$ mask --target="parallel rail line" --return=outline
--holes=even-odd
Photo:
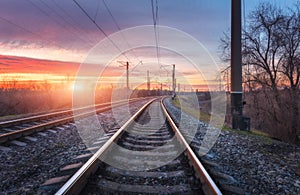
[[[0,122],[0,129],[1,129],[27,123],[34,122],[46,119],[53,119],[53,120],[39,124],[33,125],[29,127],[24,127],[20,129],[11,131],[12,132],[4,133],[0,134],[0,144],[9,141],[25,136],[31,135],[31,134],[55,127],[69,122],[73,122],[75,118],[84,118],[96,113],[100,113],[105,111],[110,110],[112,105],[116,106],[120,106],[126,104],[128,100],[120,100],[122,101],[118,101],[111,103],[107,103],[99,104],[91,106],[87,106],[71,110],[67,110],[51,113],[24,118]],[[135,98],[129,100],[131,102],[138,101],[144,98]],[[77,113],[81,111],[83,113]],[[57,119],[55,117],[61,117]]]
[[[80,192],[89,193],[89,186],[91,186],[91,193],[95,193],[94,189],[103,189],[107,194],[114,193],[125,193],[136,194],[161,193],[163,192],[180,193],[185,191],[192,192],[195,194],[222,194],[221,192],[202,165],[198,158],[188,144],[171,118],[163,104],[162,99],[158,108],[154,102],[158,100],[151,100],[146,104],[137,112],[103,145],[57,192],[56,194],[79,194]],[[174,136],[175,136],[180,146],[185,148],[184,152],[178,157],[177,161],[172,161],[174,170],[174,163],[180,170],[170,171],[166,173],[161,173],[161,169],[154,169],[150,174],[146,171],[123,171],[117,168],[114,168],[98,159],[119,157],[116,155],[110,155],[114,144],[129,145],[134,150],[131,152],[146,150],[152,151],[150,150],[156,147],[150,144],[164,144]],[[147,118],[147,111],[148,113],[150,108],[162,111],[163,115],[166,119],[162,128],[147,136],[141,137],[131,134],[129,130],[136,129],[133,131],[137,131],[134,122],[138,123],[143,120],[143,116]],[[172,180],[167,186],[161,185],[160,186],[146,185],[145,183],[133,184],[129,182],[132,178],[143,180],[149,174],[155,177],[155,175],[169,175],[166,177],[173,177],[174,173],[178,176],[179,172],[186,185],[180,186],[182,185],[172,186]],[[115,178],[117,181],[119,177],[126,184],[120,184],[115,181],[100,181],[96,184],[91,181],[106,177],[108,170],[115,170],[114,175],[107,178]],[[186,172],[193,173],[192,176],[182,176],[183,171],[185,174]],[[184,161],[189,167],[182,170],[180,168],[187,166],[182,164]],[[154,128],[154,126],[150,126],[147,130],[140,129],[144,132]],[[163,168],[168,171],[167,167],[172,167],[169,163]],[[124,176],[117,176],[122,173],[126,175]],[[118,155],[122,155],[120,151]],[[157,154],[161,156],[165,154]],[[104,176],[96,176],[100,174]],[[177,165],[178,162],[182,163]],[[185,162],[186,158],[188,162]]]

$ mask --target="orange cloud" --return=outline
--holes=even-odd
[[[13,56],[8,56],[0,55],[0,70],[1,70],[0,74],[7,73],[42,73],[47,74],[52,73],[50,74],[67,75],[74,75],[79,67],[79,63],[67,62],[58,61],[44,60],[30,58]]]

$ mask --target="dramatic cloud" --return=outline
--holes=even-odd
[[[81,7],[87,12],[91,19],[71,0],[66,1],[58,0],[1,0],[0,5],[0,56],[0,74],[7,73],[30,73],[75,75],[80,63],[84,62],[90,50],[98,43],[105,38],[104,32],[107,36],[122,29],[143,25],[153,25],[153,20],[151,0],[105,0],[106,5],[100,0],[77,0]],[[230,0],[219,0],[210,1],[204,0],[163,0],[158,2],[158,17],[157,24],[176,28],[189,34],[202,44],[210,53],[215,60],[220,64],[218,50],[222,34],[230,28]],[[156,48],[140,48],[127,52],[132,67],[141,61],[145,62],[142,70],[151,69],[156,80],[166,72],[157,64],[156,69],[151,67],[157,61]],[[176,64],[177,71],[183,75],[193,79],[198,82],[200,78],[184,57],[165,49],[160,49],[161,63]],[[103,77],[116,77],[125,72],[120,70],[116,64],[106,69]],[[244,1],[245,16],[258,5],[261,0]],[[284,8],[294,3],[294,0],[266,0]],[[141,39],[155,39],[154,27],[153,34],[139,35]],[[171,34],[167,36],[179,46],[186,44],[180,42]],[[189,49],[190,56],[201,56],[193,47]],[[131,75],[140,75],[143,80],[144,72],[139,73],[137,68]],[[203,65],[201,75],[208,72]],[[158,38],[163,35],[157,32],[158,44],[162,41]],[[15,57],[11,56],[22,56],[28,58]],[[124,39],[122,43],[128,41]],[[106,62],[98,62],[101,64]]]
[[[105,37],[93,23],[80,9],[73,1],[43,0],[39,1],[31,0],[22,1],[16,0],[2,0],[0,8],[0,42],[11,47],[33,47],[32,44],[44,49],[45,46],[69,49],[83,50],[87,51]],[[159,1],[159,25],[163,25],[178,28],[189,33],[197,38],[204,40],[209,39],[209,35],[212,30],[220,32],[228,25],[228,5],[225,3],[206,3],[203,1],[177,1]],[[146,25],[153,24],[151,8],[151,1],[144,1],[136,0],[126,3],[122,0],[107,1],[106,4],[109,9],[109,13],[102,1],[91,0],[85,1],[78,0],[78,2],[96,22],[103,31],[108,35],[119,30],[140,25]],[[219,40],[218,36],[212,39]],[[214,32],[214,36],[218,34]]]

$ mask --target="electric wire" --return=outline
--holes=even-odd
[[[32,34],[41,38],[44,38],[42,36],[24,27],[9,20],[0,16],[0,19],[18,28],[30,34]]]
[[[47,3],[42,0],[39,1],[51,11],[57,15],[60,19],[73,28],[73,30],[77,32],[78,33],[72,33],[78,37],[81,37],[79,36],[81,34],[75,26],[68,21],[59,13]],[[91,44],[92,42],[91,40],[87,38],[88,42],[89,42],[88,45],[90,46],[94,46]],[[86,42],[86,41],[80,38],[82,41]],[[79,32],[79,35],[78,34]]]
[[[129,48],[131,48],[131,47],[124,35],[121,31],[122,30],[119,25],[112,13],[105,1],[106,0],[102,0],[103,3],[106,9],[113,21],[115,25],[120,32],[122,37]],[[134,51],[135,50],[132,50],[133,56],[139,61],[137,62],[141,62],[141,61],[137,56]]]
[[[95,16],[94,14],[94,20],[96,21],[97,16],[99,11],[99,4],[100,4],[98,0]]]
[[[59,48],[64,49],[65,47],[55,42],[50,40],[47,38],[46,38],[43,36],[30,30],[25,27],[15,23],[12,21],[0,16],[0,18],[3,22],[4,21],[9,24],[15,26],[15,27],[20,29],[23,30],[23,31],[33,35],[40,38],[41,40],[42,38],[42,40],[57,46]]]
[[[71,16],[66,9],[65,9],[56,2],[56,0],[51,1],[55,4],[55,6],[69,18],[70,18],[71,21],[77,26],[78,26],[78,28],[82,33],[86,34],[89,33],[84,31],[81,29],[85,29],[85,27],[80,24],[82,23],[80,23],[74,19],[75,18]],[[89,41],[94,43],[95,42],[88,38],[87,36],[87,38]],[[92,38],[95,39],[95,37]]]
[[[158,7],[157,0],[156,0],[156,4],[154,7],[154,2],[155,1],[151,0],[152,11],[153,23],[154,27],[155,39],[156,49],[157,61],[158,59],[158,64],[160,64],[159,47],[158,36],[157,29],[158,13]],[[155,7],[156,9],[153,8]]]
[[[103,29],[99,26],[95,20],[91,18],[91,17],[83,7],[75,0],[72,1],[79,7],[79,8],[89,19],[89,21],[90,19],[92,23],[93,22],[98,29],[99,30],[103,33],[106,38],[114,45],[127,60],[130,61],[128,57],[127,57],[125,53],[123,53],[116,43],[108,37],[108,36]]]
[[[48,17],[53,21],[64,29],[68,32],[72,34],[75,38],[76,37],[86,44],[88,44],[87,42],[79,37],[71,31],[65,27],[65,26],[55,19],[51,17],[51,15],[45,11],[39,6],[35,3],[30,0],[26,1],[28,2],[42,13]],[[41,2],[43,3],[42,0]]]
[[[159,30],[157,29],[157,25],[159,25],[159,13],[158,0],[155,1],[155,6],[154,4],[154,0],[151,0],[152,15],[154,30],[155,37],[156,51],[156,55],[158,63],[159,66],[160,64],[160,68],[164,69],[167,73],[168,75],[169,73],[169,71],[165,68],[166,67],[161,65],[160,60],[161,56],[160,55],[159,38]]]

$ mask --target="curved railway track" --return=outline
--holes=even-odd
[[[128,121],[102,145],[98,151],[65,183],[56,194],[77,194],[81,193],[86,194],[151,194],[221,194],[221,193],[181,134],[164,107],[163,103],[153,99],[144,106]],[[166,146],[164,152],[157,152],[156,149],[161,146]],[[166,161],[171,155],[172,159]]]
[[[106,103],[83,107],[74,109],[39,115],[18,119],[0,122],[0,144],[35,133],[41,131],[62,125],[74,121],[74,118],[81,118],[86,117],[91,115],[109,110],[112,106],[120,106],[128,103],[128,100],[123,100],[110,103]],[[130,103],[136,101],[144,99],[145,98],[135,98],[129,100]]]

